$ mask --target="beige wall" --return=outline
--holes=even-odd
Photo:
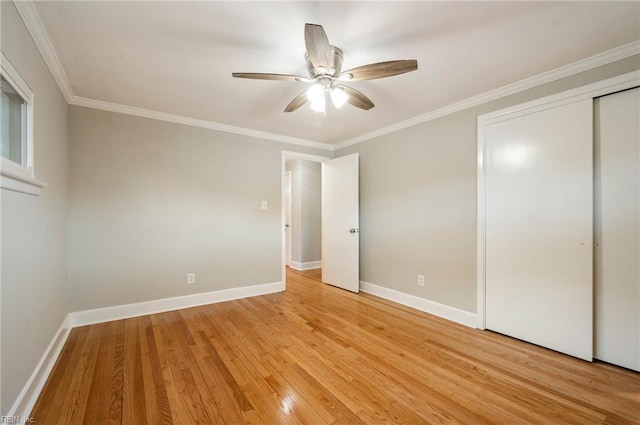
[[[302,161],[301,191],[302,203],[302,235],[303,241],[301,262],[305,263],[321,261],[321,163],[312,161]]]
[[[1,291],[1,400],[0,413],[6,414],[30,376],[67,314],[67,231],[68,107],[12,2],[2,1],[1,6],[1,49],[35,94],[34,112],[35,122],[34,136],[36,177],[49,185],[38,197],[1,189],[1,240],[2,246]]]
[[[301,262],[302,240],[302,234],[301,230],[302,224],[302,217],[300,213],[300,190],[301,160],[291,160],[286,163],[285,170],[291,172],[291,185],[290,189],[291,205],[290,217],[291,247],[291,262]]]
[[[291,261],[298,263],[305,263],[321,261],[321,165],[318,161],[298,160],[289,161],[287,165],[287,171],[291,171]]]
[[[2,15],[2,50],[36,94],[35,111],[36,176],[50,185],[37,197],[1,190],[2,229],[0,388],[0,413],[7,413],[68,311],[76,311],[277,281],[281,280],[281,150],[329,156],[327,152],[226,133],[78,107],[68,107],[11,2],[0,2]],[[477,115],[640,68],[640,59],[635,57],[340,150],[337,156],[360,152],[361,204],[361,279],[468,311],[475,311],[476,259],[476,119]],[[196,272],[196,285],[186,285],[187,272]],[[417,274],[426,276],[426,287],[416,286]],[[260,210],[262,200],[269,201],[269,210]],[[303,254],[316,257],[314,247]]]
[[[281,150],[294,150],[314,155],[323,152],[244,136],[79,107],[70,107],[70,209],[69,216],[70,312],[231,288],[281,281]],[[187,272],[196,272],[196,285],[186,285]],[[269,209],[261,210],[262,200],[268,201]]]
[[[627,59],[431,121],[337,151],[336,157],[356,152],[360,153],[360,229],[361,253],[360,274],[361,280],[471,312],[476,311],[476,143],[477,139],[476,124],[477,116],[489,112],[635,70],[640,69],[640,58],[636,56]],[[417,274],[424,274],[426,283],[423,288],[417,285]]]

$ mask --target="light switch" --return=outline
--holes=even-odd
[[[268,209],[268,205],[267,201],[262,201],[261,205],[261,209],[263,210],[267,210]]]

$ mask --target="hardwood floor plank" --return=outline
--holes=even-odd
[[[306,381],[313,384],[313,387],[317,389],[317,391],[321,391],[321,395],[317,398],[336,419],[336,423],[352,424],[359,425],[364,423],[355,412],[359,412],[361,410],[359,406],[357,406],[353,409],[348,408],[341,397],[342,394],[337,391],[331,391],[330,389],[314,378],[305,370],[295,363],[292,368]]]
[[[155,421],[153,422],[161,425],[173,425],[173,420],[165,383],[163,378],[162,371],[156,338],[153,328],[153,324],[150,317],[146,315],[145,328],[147,346],[145,358],[145,369],[143,372],[145,376],[145,386],[154,388],[155,400],[157,411],[154,416],[150,411],[151,409],[147,408],[150,417]]]
[[[176,418],[176,422],[180,423],[201,424],[213,424],[224,423],[221,418],[198,366],[193,357],[192,347],[195,343],[189,334],[187,326],[179,312],[173,312],[165,313],[171,320],[168,325],[161,332],[165,350],[172,353],[169,357],[168,372],[174,385],[173,397],[169,396],[170,401],[173,401],[172,410],[174,412],[174,406],[178,405],[177,409],[185,416],[180,419]]]
[[[102,326],[90,327],[85,341],[81,355],[76,366],[76,371],[66,391],[70,396],[65,399],[60,415],[58,424],[82,424],[89,394],[90,383],[96,363],[98,350],[103,327]]]
[[[242,413],[253,409],[251,404],[218,355],[217,351],[211,346],[207,337],[202,333],[202,344],[206,346],[210,354],[203,356],[196,356],[197,362],[217,408],[220,412],[220,416],[230,422],[240,424],[245,423]],[[225,385],[219,385],[222,381]]]
[[[116,328],[116,335],[114,344],[113,375],[111,381],[111,392],[109,412],[109,425],[115,425],[122,424],[123,418],[123,398],[124,376],[125,338],[126,321],[122,320],[112,323]]]
[[[366,294],[355,294],[320,283],[320,269],[302,272],[287,270],[287,288],[284,292],[73,329],[31,414],[39,424],[245,424],[269,425],[276,424],[521,424],[640,424],[640,374],[600,362],[589,363],[495,333],[475,330]]]
[[[145,406],[149,402],[148,397],[144,389],[144,380],[142,374],[141,343],[140,339],[139,326],[140,318],[134,318],[126,321],[124,351],[125,354],[124,359],[123,400],[123,406],[122,423],[126,425],[132,425],[148,423]]]
[[[104,403],[104,400],[109,400],[111,396],[111,380],[114,374],[114,367],[116,328],[113,322],[99,325],[102,329],[102,334],[93,375],[90,386],[88,399],[83,420],[83,423],[108,423],[110,407],[109,403]]]
[[[64,402],[67,397],[67,389],[74,376],[75,369],[83,348],[85,340],[89,331],[89,327],[80,327],[72,330],[58,359],[43,389],[42,394],[49,394],[48,398],[40,396],[34,407],[33,412],[41,412],[38,416],[39,420],[55,424],[59,417]]]

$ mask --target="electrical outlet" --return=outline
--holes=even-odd
[[[187,276],[187,284],[195,284],[195,273],[188,273]]]
[[[424,286],[425,284],[424,275],[418,275],[418,285],[420,286]]]

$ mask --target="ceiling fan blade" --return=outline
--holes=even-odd
[[[344,90],[349,96],[347,102],[354,106],[364,110],[369,110],[375,106],[373,102],[366,96],[362,93],[350,87],[342,85],[335,86]]]
[[[299,108],[308,101],[308,99],[306,95],[307,91],[304,91],[304,92],[294,98],[287,106],[284,111],[287,112],[292,112],[298,109]]]
[[[245,78],[250,79],[269,80],[292,81],[308,82],[312,82],[313,80],[307,77],[292,75],[283,74],[261,73],[235,73],[235,72],[231,75],[236,78]]]
[[[331,66],[331,47],[327,36],[322,26],[320,25],[305,23],[305,43],[308,56],[311,63],[316,67],[322,66],[328,70]]]
[[[340,76],[340,80],[348,81],[369,80],[393,76],[417,70],[418,67],[417,60],[395,60],[397,61],[392,61],[370,64],[354,68],[343,72]]]

